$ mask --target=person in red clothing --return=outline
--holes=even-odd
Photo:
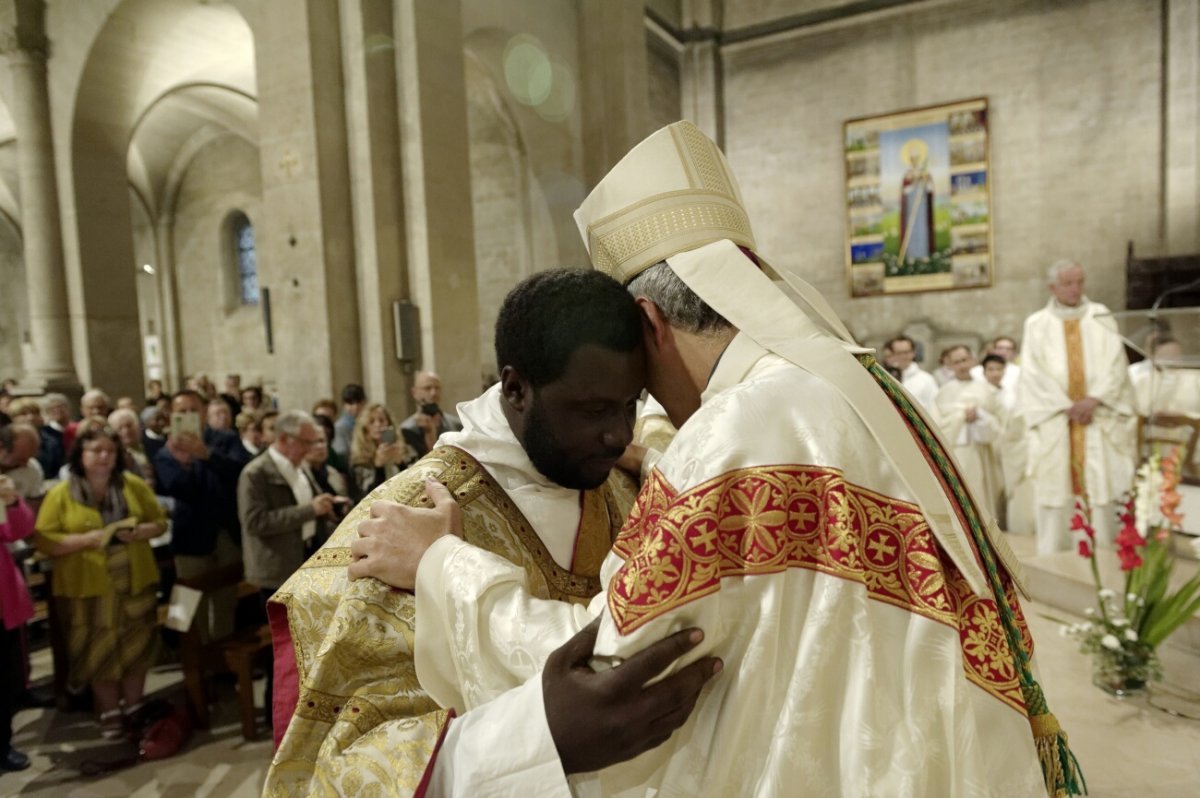
[[[25,754],[11,747],[12,723],[25,684],[24,659],[21,631],[26,622],[33,616],[33,606],[23,577],[4,544],[28,537],[34,530],[34,516],[9,477],[0,474],[0,621],[0,734],[0,771],[18,771],[29,767],[29,759]]]

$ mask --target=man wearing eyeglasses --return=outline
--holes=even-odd
[[[334,518],[334,505],[342,498],[320,491],[305,459],[317,439],[316,424],[311,415],[301,410],[291,410],[280,416],[276,424],[277,437],[264,456],[256,458],[244,468],[238,480],[237,503],[241,525],[245,580],[259,589],[264,611],[267,600],[305,561],[307,543],[316,537],[318,524]],[[272,698],[272,677],[269,668],[265,698],[269,723]]]

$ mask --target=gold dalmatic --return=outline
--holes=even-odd
[[[415,637],[415,598],[411,592],[395,590],[373,579],[348,580],[345,567],[351,562],[350,546],[373,501],[386,499],[410,506],[430,506],[424,482],[430,476],[445,484],[462,508],[465,541],[504,557],[525,570],[530,591],[537,598],[586,603],[600,591],[599,569],[632,505],[637,488],[627,476],[615,470],[603,487],[583,493],[581,517],[572,570],[560,568],[509,496],[474,458],[456,447],[439,447],[413,466],[376,489],[352,511],[329,540],[273,597],[277,660],[294,659],[296,680],[278,679],[275,686],[277,703],[293,694],[297,705],[267,776],[264,796],[406,796],[416,793],[451,715],[428,696],[417,680],[413,656]],[[280,607],[286,611],[286,632],[277,621]]]

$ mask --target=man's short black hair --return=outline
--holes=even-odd
[[[988,354],[981,360],[981,364],[984,368],[990,363],[998,363],[1003,366],[1006,366],[1006,362],[1003,357],[993,354]]]
[[[495,329],[495,346],[498,369],[510,365],[535,388],[553,382],[564,373],[571,355],[584,345],[593,344],[618,352],[632,352],[642,341],[641,319],[635,300],[617,281],[598,271],[579,269],[555,269],[536,274],[522,281],[507,295],[501,307]]]
[[[362,385],[353,383],[345,385],[342,391],[341,397],[344,404],[361,404],[366,402],[366,394]]]

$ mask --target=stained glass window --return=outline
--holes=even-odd
[[[232,228],[240,285],[240,297],[242,305],[256,305],[259,301],[255,236],[253,226],[245,215],[239,213],[234,219]]]

